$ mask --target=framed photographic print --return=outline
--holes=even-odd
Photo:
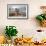
[[[7,18],[12,19],[12,18],[15,19],[16,18],[17,19],[22,18],[23,19],[27,19],[28,17],[28,4],[8,4],[7,7]]]

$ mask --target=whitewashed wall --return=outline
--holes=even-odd
[[[3,34],[4,34],[4,30],[6,25],[15,25],[17,27],[18,31],[19,31],[18,36],[21,36],[23,34],[25,36],[31,36],[32,34],[36,34],[36,29],[41,29],[46,30],[46,28],[44,28],[40,27],[36,21],[35,17],[36,15],[41,13],[40,6],[45,5],[46,5],[46,0],[0,0],[0,33]],[[28,14],[29,18],[25,20],[23,19],[17,20],[19,19],[7,19],[7,4],[28,4]],[[41,34],[41,33],[40,32],[40,34]],[[41,36],[40,35],[40,37],[41,37]]]

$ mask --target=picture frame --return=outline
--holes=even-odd
[[[10,19],[28,19],[28,4],[8,4],[7,7],[7,18]]]

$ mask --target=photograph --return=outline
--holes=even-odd
[[[12,19],[13,17],[13,19],[16,18],[21,18],[23,19],[26,18],[24,19],[28,18],[28,14],[27,16],[28,12],[27,14],[28,6],[27,4],[8,4],[7,7],[7,13],[8,13],[7,17]]]

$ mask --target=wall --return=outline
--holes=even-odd
[[[35,17],[36,15],[41,13],[40,6],[45,5],[46,5],[46,0],[0,0],[0,34],[4,34],[4,30],[6,25],[15,25],[17,27],[18,31],[19,31],[18,36],[21,36],[23,34],[25,36],[31,36],[31,35],[36,33],[36,29],[41,29],[46,30],[45,28],[40,27],[36,21]],[[22,3],[30,5],[28,7],[28,19],[23,20],[25,19],[18,19],[20,20],[16,19],[7,19],[7,4],[24,4]],[[40,37],[41,37],[41,36],[40,35]]]

